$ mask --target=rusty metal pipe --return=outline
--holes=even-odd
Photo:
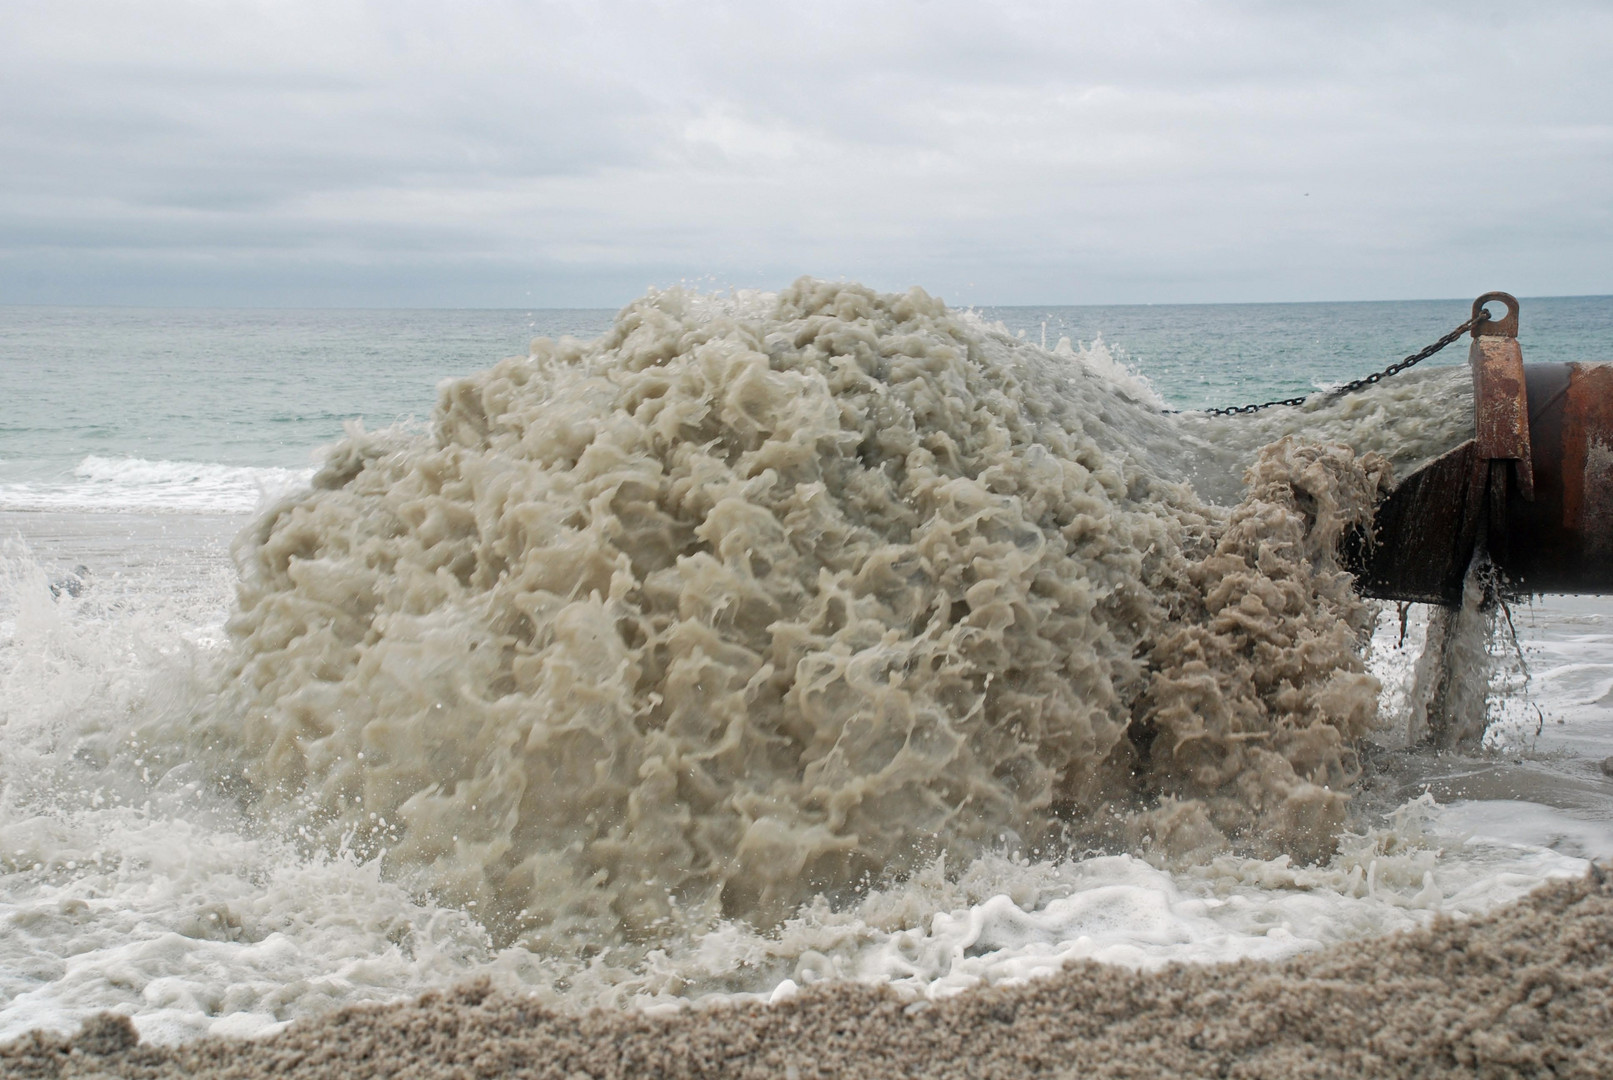
[[[1532,502],[1509,489],[1503,518],[1507,543],[1503,559],[1492,555],[1505,576],[1504,587],[1524,593],[1576,593],[1613,594],[1613,364],[1545,363],[1525,367],[1534,486]]]
[[[1404,479],[1377,507],[1371,538],[1357,537],[1344,551],[1345,563],[1356,573],[1358,590],[1369,597],[1455,606],[1461,602],[1464,574],[1481,548],[1499,572],[1498,588],[1509,594],[1568,593],[1613,594],[1613,364],[1524,364],[1516,338],[1520,305],[1507,293],[1488,293],[1474,301],[1475,314],[1492,301],[1507,304],[1507,315],[1476,326],[1470,356],[1475,389],[1475,437]]]

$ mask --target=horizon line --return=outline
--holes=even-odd
[[[35,310],[213,311],[264,312],[282,311],[465,312],[506,312],[567,311],[618,312],[644,296],[645,292],[624,303],[612,305],[472,305],[454,306],[422,305],[301,305],[51,303],[13,303],[0,301],[0,309]],[[1416,303],[1470,303],[1471,297],[1412,297],[1361,299],[1203,301],[1142,301],[1103,303],[1039,302],[976,302],[965,304],[942,301],[954,310],[1062,308],[1136,308],[1353,305]],[[1613,299],[1613,293],[1582,293],[1517,296],[1520,301]],[[741,291],[761,293],[776,292],[781,290],[758,289]],[[896,290],[874,290],[899,295]]]

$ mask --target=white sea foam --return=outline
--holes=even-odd
[[[313,470],[239,466],[211,463],[90,456],[83,458],[68,476],[14,480],[0,485],[0,510],[157,511],[226,512],[252,512],[265,502],[306,485]]]

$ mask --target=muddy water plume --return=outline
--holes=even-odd
[[[1337,536],[1366,516],[1389,468],[1382,457],[1285,437],[1262,451],[1235,508],[1205,502],[1185,474],[1205,442],[1068,350],[1056,355],[1017,342],[927,296],[804,280],[775,296],[725,301],[674,291],[636,301],[597,342],[538,340],[529,354],[443,386],[429,432],[353,430],[302,494],[280,501],[237,542],[241,581],[221,689],[188,731],[190,751],[244,802],[313,844],[377,855],[396,878],[473,911],[503,937],[543,948],[657,935],[719,915],[776,921],[816,894],[840,896],[946,858],[964,861],[993,847],[1105,842],[1180,854],[1234,847],[1315,857],[1331,846],[1355,771],[1353,746],[1374,723],[1377,688],[1360,661],[1369,618],[1332,557]]]

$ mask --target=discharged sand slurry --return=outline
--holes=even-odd
[[[527,1077],[566,1080],[613,1077],[1282,1077],[1605,1077],[1613,1075],[1613,880],[1599,870],[1583,880],[1554,883],[1489,916],[1460,922],[1443,918],[1426,930],[1331,948],[1284,962],[1174,967],[1150,975],[1086,962],[1035,984],[965,994],[940,1003],[906,1004],[886,989],[822,984],[781,1005],[689,1010],[669,1017],[606,1011],[566,1016],[477,986],[390,1007],[353,1008],[295,1024],[277,1036],[254,1042],[209,1039],[172,1049],[141,1046],[127,1020],[104,1013],[72,1038],[34,1034],[0,1049],[0,1075],[10,1078]]]
[[[193,767],[252,814],[300,842],[379,859],[387,876],[473,914],[498,941],[557,957],[698,935],[722,917],[775,926],[818,895],[848,896],[870,880],[900,880],[940,857],[961,866],[1013,835],[1026,849],[1069,843],[1190,857],[1230,847],[1246,855],[1325,857],[1341,829],[1380,691],[1363,658],[1374,615],[1335,558],[1339,539],[1368,520],[1392,460],[1324,440],[1326,429],[1278,439],[1234,469],[1246,482],[1227,507],[1202,499],[1182,478],[1210,450],[1078,357],[1036,351],[925,296],[803,280],[761,306],[732,311],[688,294],[655,294],[631,306],[596,343],[551,342],[443,387],[430,431],[351,432],[303,490],[271,506],[236,541],[239,588],[213,696],[178,720],[141,729],[163,768]]]

